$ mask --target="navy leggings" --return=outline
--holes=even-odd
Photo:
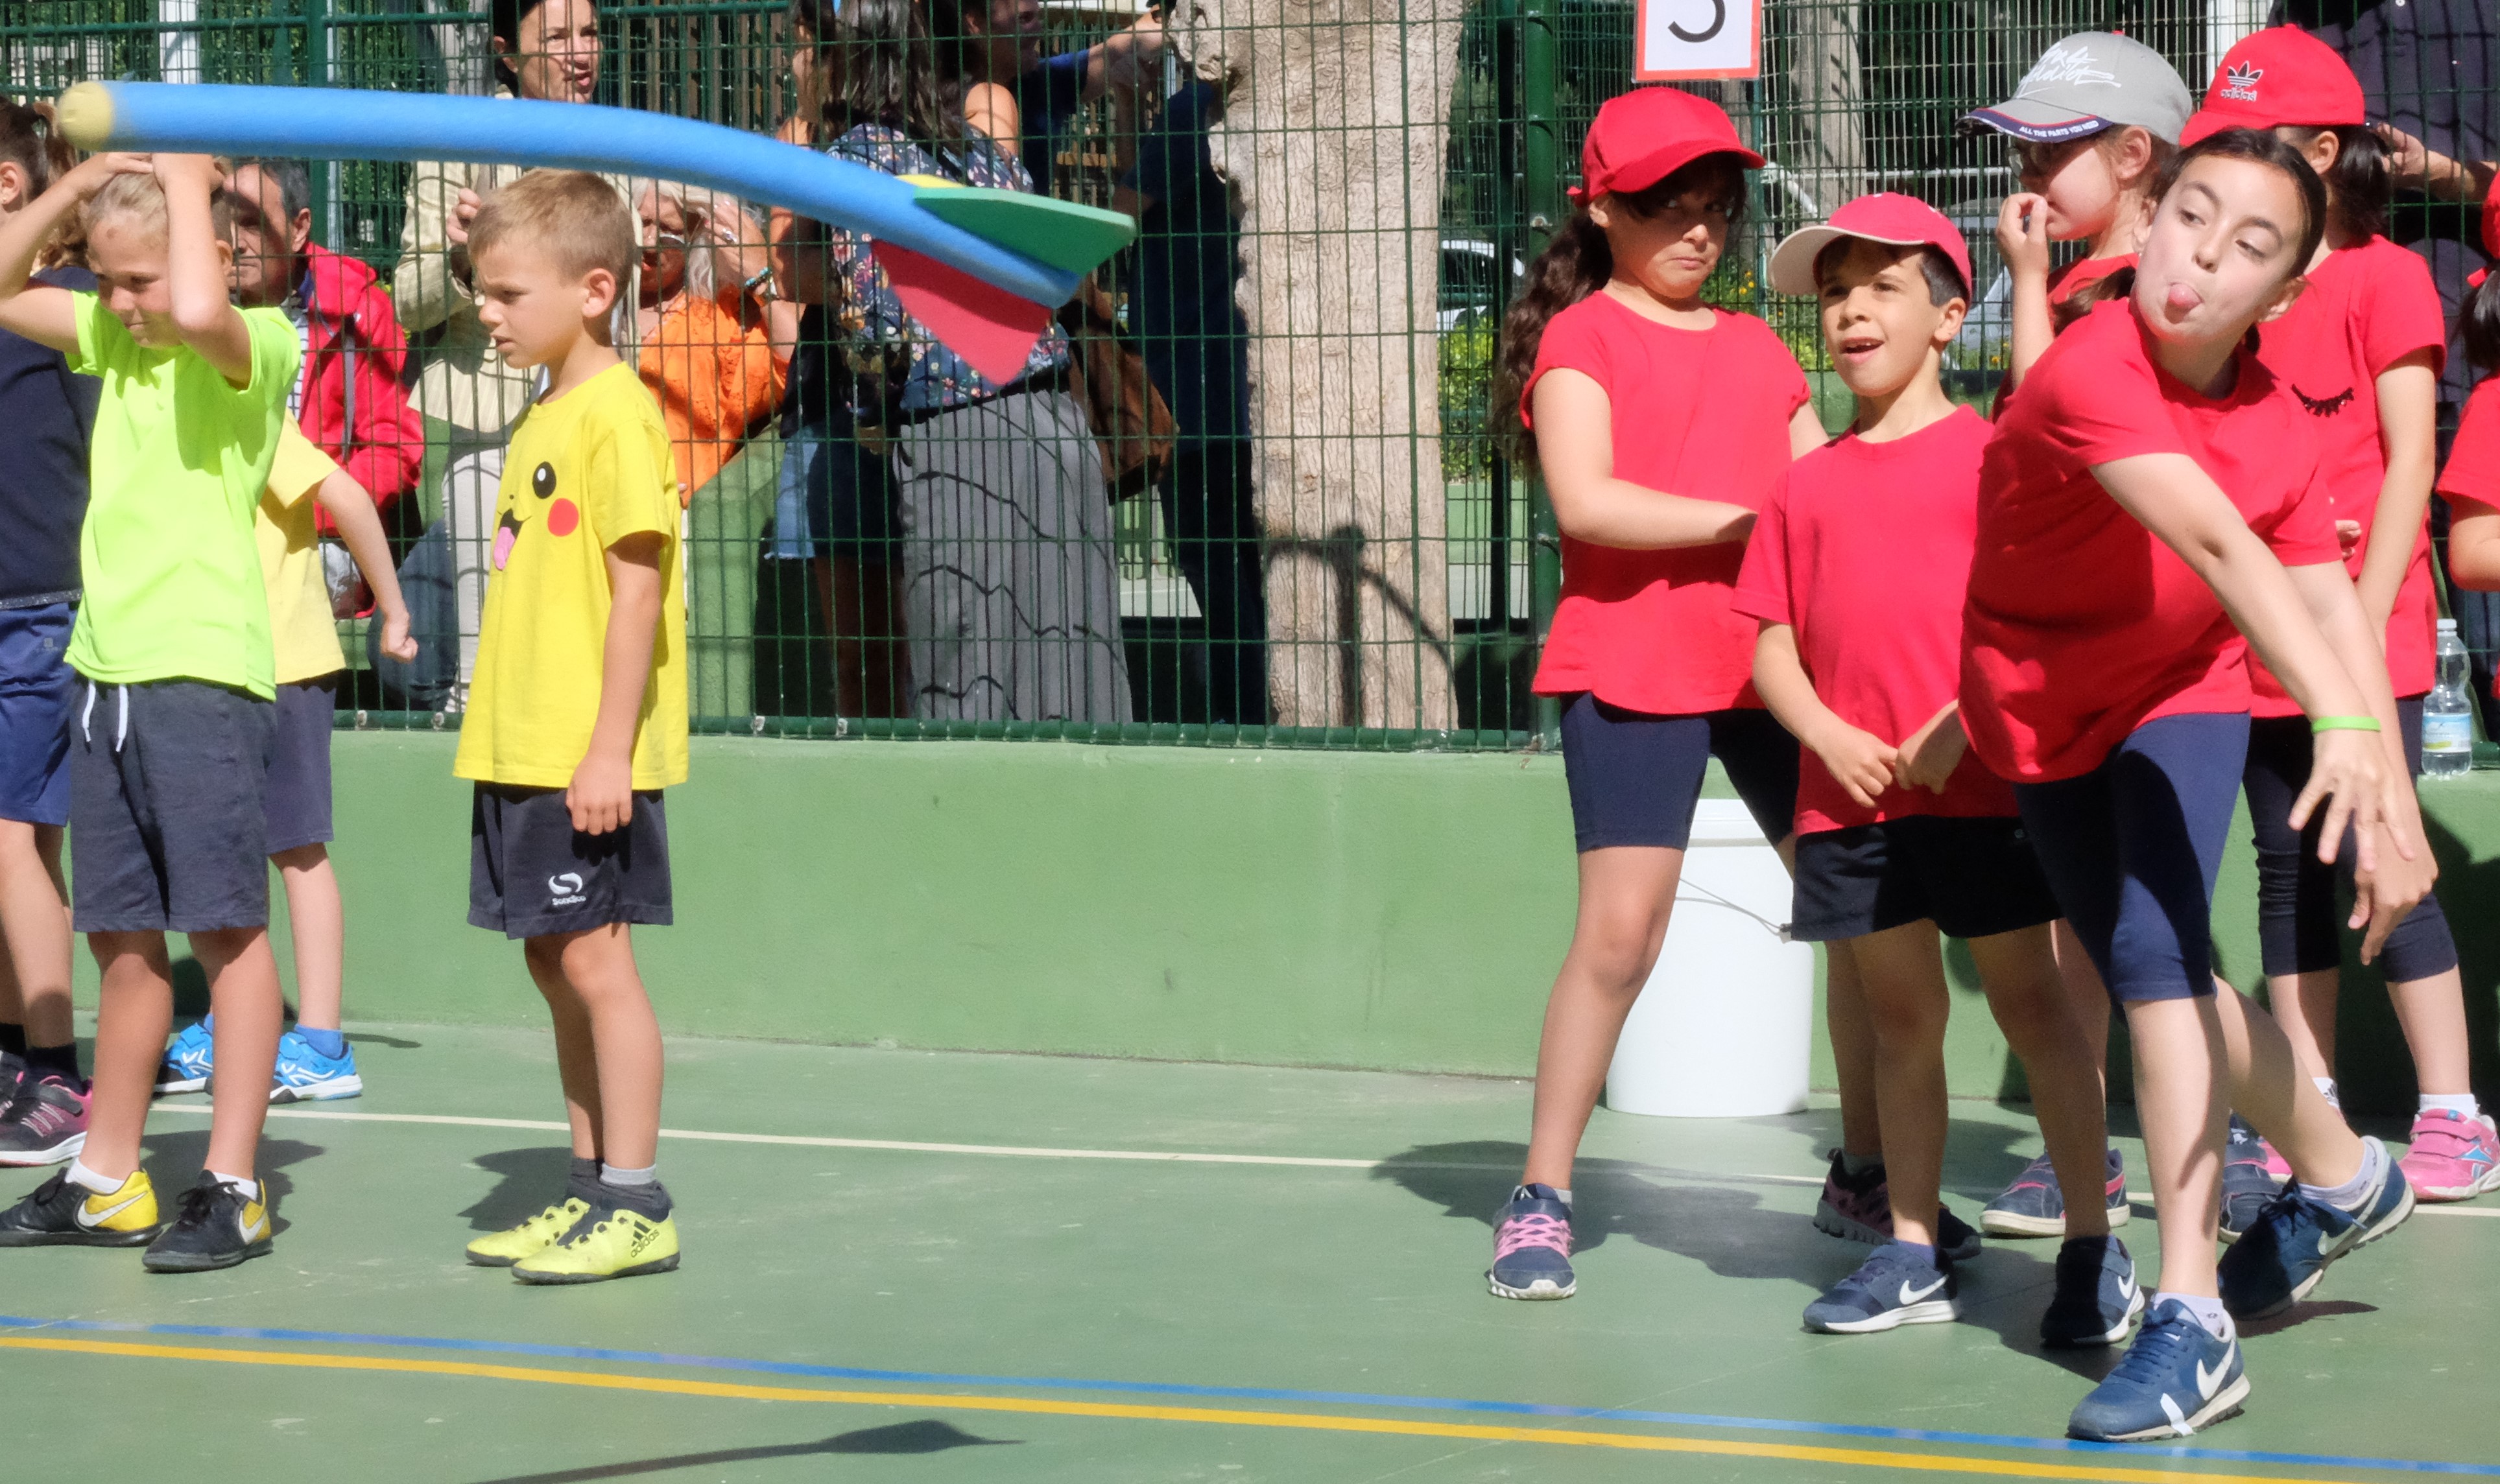
[[[2159,718],[2141,725],[2094,771],[2069,780],[2014,786],[2020,810],[2058,903],[2101,974],[2113,1001],[2125,1002],[2187,998],[2214,993],[2210,932],[2212,896],[2236,802],[2251,722],[2245,713],[2199,713]]]
[[[2258,920],[2263,972],[2270,977],[2335,969],[2343,962],[2341,925],[2348,912],[2339,904],[2339,888],[2352,883],[2354,836],[2348,830],[2334,866],[2316,858],[2322,823],[2317,819],[2297,834],[2287,824],[2288,813],[2311,770],[2312,736],[2306,717],[2295,716],[2253,721],[2243,780],[2252,816],[2259,881]],[[2389,983],[2411,983],[2457,968],[2459,960],[2451,933],[2436,895],[2427,895],[2388,935],[2378,962]],[[2421,772],[2421,698],[2398,700],[2409,764],[2415,776]]]

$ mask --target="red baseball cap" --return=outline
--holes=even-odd
[[[2329,46],[2294,25],[2282,25],[2254,32],[2228,49],[2216,70],[2202,106],[2179,135],[2183,147],[2232,126],[2266,129],[2281,125],[2358,125],[2366,122],[2363,91],[2349,63]]]
[[[1569,191],[1570,200],[1581,205],[1601,194],[1638,192],[1695,160],[1712,153],[1730,153],[1748,169],[1761,169],[1765,160],[1741,143],[1725,111],[1707,100],[1667,87],[1646,87],[1618,95],[1601,106],[1583,145],[1582,183]]]
[[[1804,228],[1782,240],[1769,260],[1769,283],[1776,292],[1814,297],[1819,291],[1813,266],[1826,245],[1843,238],[1860,239],[1891,245],[1931,245],[1943,251],[1962,276],[1965,299],[1969,296],[1974,272],[1964,235],[1937,209],[1909,196],[1890,192],[1864,195],[1841,207],[1826,223]]]

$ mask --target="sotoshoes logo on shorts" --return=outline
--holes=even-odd
[[[582,904],[586,899],[582,893],[583,878],[577,873],[567,872],[550,876],[547,880],[550,896],[550,907],[564,907]]]

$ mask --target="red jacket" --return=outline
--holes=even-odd
[[[365,487],[382,510],[416,487],[425,450],[422,419],[410,403],[401,380],[408,361],[408,344],[389,296],[378,286],[376,274],[361,261],[307,244],[307,270],[299,291],[308,314],[308,346],[302,373],[299,423],[303,432]],[[336,534],[325,511],[318,522],[323,533]]]

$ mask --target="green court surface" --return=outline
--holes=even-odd
[[[1562,1304],[1507,1304],[1484,1293],[1492,1210],[1515,1176],[1530,1090],[1511,1081],[677,1040],[660,1173],[676,1197],[686,1257],[679,1273],[577,1289],[528,1289],[460,1260],[468,1238],[538,1210],[562,1178],[551,1048],[543,1033],[428,1026],[358,1026],[366,1097],[274,1113],[265,1157],[280,1219],[276,1255],[217,1275],[148,1276],[133,1253],[50,1249],[0,1253],[0,1371],[17,1427],[0,1478],[93,1477],[100,1448],[196,1480],[1286,1480],[1291,1481],[2084,1479],[2500,1477],[2500,1206],[2434,1210],[2335,1269],[2314,1301],[2250,1339],[2251,1412],[2176,1448],[2081,1448],[2057,1440],[2065,1414],[2111,1358],[2044,1355],[2034,1337],[2054,1248],[1999,1242],[1964,1270],[1965,1322],[1852,1339],[1802,1334],[1799,1309],[1860,1253],[1808,1225],[1834,1113],[1709,1123],[1598,1113],[1578,1178],[1581,1294]],[[1966,1216],[2037,1145],[2020,1113],[1958,1102],[1951,1183]],[[149,1156],[159,1186],[188,1184],[206,1139],[203,1100],[160,1103]],[[43,1173],[6,1172],[0,1200],[20,1196]],[[2124,1232],[2141,1259],[2153,1255],[2149,1219]]]

